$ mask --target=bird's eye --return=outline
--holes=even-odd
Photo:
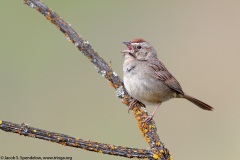
[[[137,49],[141,49],[142,48],[139,44],[139,46],[137,46]]]

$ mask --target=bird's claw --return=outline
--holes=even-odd
[[[128,114],[130,110],[133,110],[134,106],[138,101],[134,99],[130,102],[128,110]]]
[[[133,110],[134,106],[135,104],[136,106],[136,102],[137,103],[143,107],[145,107],[145,105],[141,102],[137,100],[133,99],[132,100],[129,105],[128,112],[128,114],[130,110]]]
[[[153,119],[153,116],[155,115],[150,115],[146,116],[142,116],[143,119],[144,117],[144,121],[142,122],[146,123]]]

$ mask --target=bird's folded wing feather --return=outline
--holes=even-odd
[[[184,92],[183,92],[181,87],[179,83],[172,75],[167,69],[164,65],[163,63],[158,60],[153,60],[155,61],[151,61],[151,63],[150,67],[153,68],[155,75],[160,80],[170,88],[181,94],[184,94]]]

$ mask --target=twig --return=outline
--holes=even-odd
[[[86,141],[79,138],[70,137],[70,136],[58,133],[42,130],[37,128],[31,127],[29,125],[22,123],[21,125],[12,123],[11,122],[1,121],[0,119],[0,128],[5,131],[8,132],[17,133],[17,134],[26,136],[45,140],[60,144],[67,146],[79,148],[91,151],[98,152],[105,154],[120,156],[130,158],[151,158],[153,154],[151,150],[139,149],[112,145],[108,144],[99,143],[99,142]]]
[[[89,42],[80,37],[72,28],[72,27],[54,12],[51,10],[43,3],[38,0],[24,0],[25,4],[29,5],[30,7],[34,8],[44,15],[48,20],[55,24],[58,29],[63,32],[67,39],[75,45],[94,65],[97,69],[99,73],[103,76],[109,81],[111,86],[113,86],[116,90],[117,96],[121,99],[124,104],[129,105],[132,98],[128,95],[121,80],[117,74],[113,72],[111,68],[98,54],[92,47]],[[137,121],[138,121],[138,125],[142,133],[146,140],[149,144],[153,153],[152,158],[148,159],[158,159],[167,160],[171,159],[168,149],[165,148],[163,143],[161,142],[159,137],[157,133],[157,129],[154,121],[152,120],[147,123],[143,122],[141,117],[148,115],[144,107],[137,103],[133,109],[134,115]],[[31,135],[35,137],[34,131]],[[17,132],[11,131],[15,133]],[[44,135],[43,138],[44,140]],[[47,141],[47,137],[46,138]]]

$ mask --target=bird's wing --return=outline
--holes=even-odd
[[[151,60],[151,64],[150,67],[153,68],[154,72],[156,77],[160,80],[170,88],[177,92],[181,94],[184,94],[184,92],[183,92],[181,87],[179,83],[172,75],[167,69],[164,65],[163,63],[158,60],[153,60],[152,62]]]

